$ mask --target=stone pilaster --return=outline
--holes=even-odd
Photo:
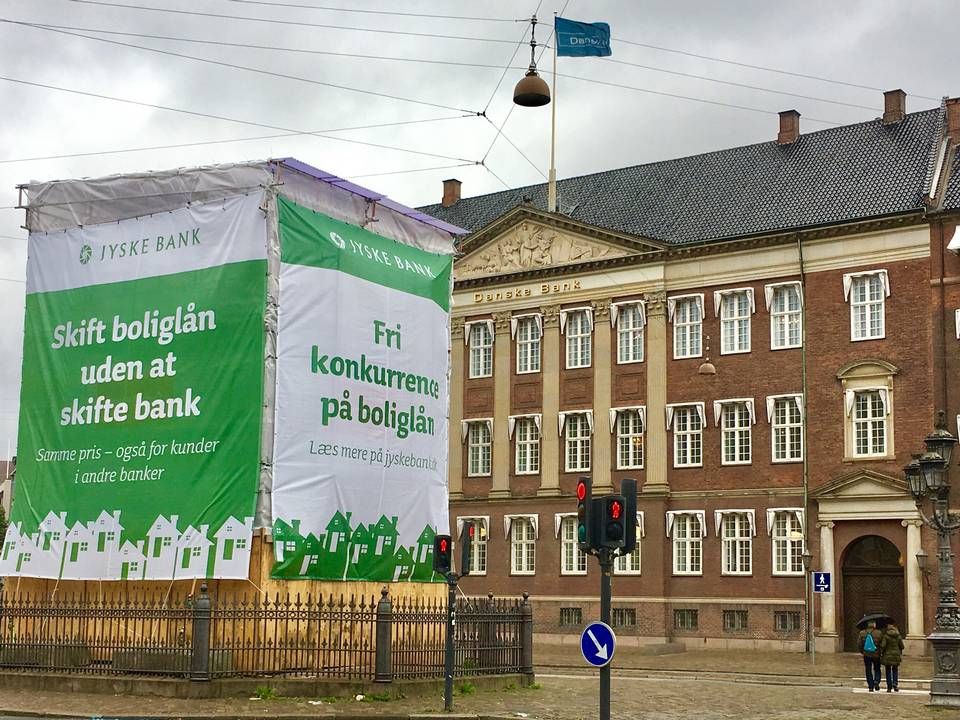
[[[541,444],[541,481],[538,496],[556,496],[560,494],[559,485],[559,469],[560,447],[558,432],[560,361],[559,305],[541,307],[543,319],[543,332],[541,344],[542,354],[541,364],[543,392],[542,403]]]
[[[646,457],[644,493],[669,493],[667,474],[669,452],[665,422],[667,371],[667,359],[670,355],[667,343],[666,293],[662,290],[646,294],[646,331],[647,355],[646,404],[647,425],[645,429]]]
[[[449,428],[448,479],[449,495],[451,500],[458,500],[463,498],[462,488],[463,470],[462,464],[463,458],[461,439],[461,422],[463,418],[463,379],[466,371],[464,363],[464,318],[451,318],[450,374],[449,403]]]
[[[820,570],[831,574],[831,593],[819,593],[821,613],[819,635],[836,637],[836,585],[834,539],[833,533],[834,523],[829,521],[817,522],[817,526],[820,530]]]
[[[593,399],[594,433],[591,444],[592,448],[591,468],[594,489],[603,494],[611,493],[613,489],[611,475],[611,437],[608,416],[608,411],[612,404],[611,340],[610,313],[611,300],[592,301],[594,322],[593,343]]]
[[[511,353],[510,312],[502,312],[493,314],[495,332],[494,337],[494,362],[493,366],[494,386],[494,418],[492,436],[492,488],[489,497],[494,498],[510,497],[510,443],[508,427],[512,370],[511,365]]]
[[[921,531],[922,521],[918,519],[903,520],[901,524],[905,527],[907,535],[905,565],[906,587],[906,623],[905,634],[911,638],[922,640],[925,636],[923,624],[923,579],[916,556],[921,549]]]

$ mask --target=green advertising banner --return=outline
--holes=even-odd
[[[0,575],[68,579],[116,579],[247,578],[259,470],[263,373],[266,221],[259,194],[231,198],[147,217],[47,234],[30,234],[17,481],[9,527],[0,558]]]
[[[448,528],[447,461],[448,359],[451,256],[432,254],[304,208],[280,197],[278,206],[281,253],[273,494],[274,577],[386,581],[438,579],[432,571],[432,543],[438,528]]]

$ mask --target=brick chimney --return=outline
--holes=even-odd
[[[795,110],[787,110],[779,112],[780,123],[780,127],[776,142],[781,145],[792,144],[798,140],[800,133],[799,125],[800,113]]]
[[[441,203],[443,207],[450,207],[461,199],[461,181],[457,179],[451,178],[443,181],[443,195]]]
[[[901,88],[884,92],[884,112],[882,120],[884,125],[888,125],[897,123],[903,120],[905,116],[905,106],[906,94]]]
[[[960,143],[960,98],[950,98],[945,101],[946,115],[946,133],[954,143]]]

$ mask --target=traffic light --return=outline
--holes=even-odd
[[[623,495],[611,495],[603,498],[603,515],[600,521],[601,534],[600,543],[601,547],[613,549],[625,547],[627,532],[626,528],[627,524],[626,503]],[[636,523],[635,516],[633,522]]]
[[[459,569],[461,577],[469,575],[471,570],[472,548],[476,527],[475,521],[467,520],[463,524],[459,539],[460,557]]]
[[[589,476],[580,477],[576,487],[577,505],[577,538],[578,546],[581,551],[588,552],[594,548],[591,520],[592,496],[592,480]]]
[[[624,544],[621,554],[627,554],[632,552],[636,549],[637,509],[637,484],[635,479],[624,478],[621,482],[621,493],[624,498],[624,511],[626,518],[626,531]]]
[[[437,534],[434,539],[433,552],[433,568],[434,572],[445,575],[451,571],[452,555],[452,540],[450,535],[441,535]]]

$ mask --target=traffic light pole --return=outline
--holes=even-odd
[[[600,600],[601,604],[600,610],[601,622],[611,625],[612,579],[614,552],[608,548],[601,548],[598,552],[598,556],[601,572]],[[611,684],[611,667],[609,662],[600,669],[599,715],[599,720],[610,720]]]
[[[448,590],[447,615],[444,660],[445,669],[444,692],[444,710],[450,712],[453,708],[453,685],[455,652],[454,643],[454,638],[456,622],[456,599],[458,575],[452,571],[447,573],[446,578]]]

